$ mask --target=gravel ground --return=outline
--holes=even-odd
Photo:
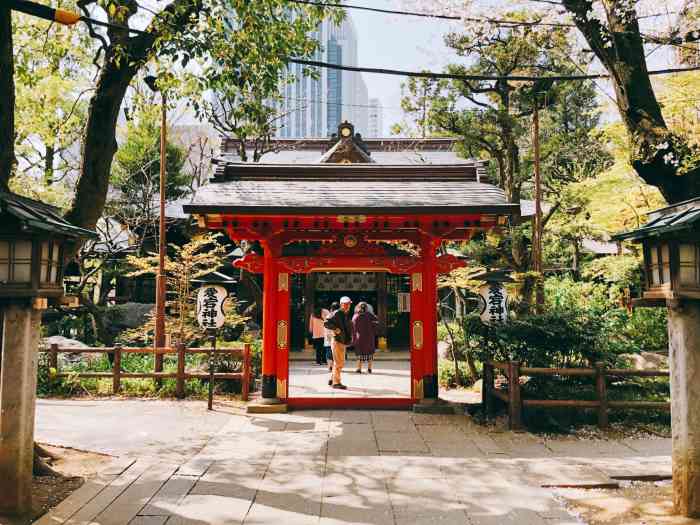
[[[554,492],[566,505],[568,509],[588,525],[675,525],[700,524],[700,520],[681,517],[673,514],[671,480],[654,482],[620,482],[621,489],[596,489],[592,490],[572,489],[558,489]]]

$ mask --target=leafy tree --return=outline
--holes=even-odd
[[[279,91],[275,84],[262,88],[260,82],[249,85],[237,85],[227,80],[225,83],[216,82],[213,91],[196,104],[198,115],[210,123],[219,134],[235,142],[238,157],[244,162],[251,160],[258,163],[264,154],[276,149],[271,143],[277,129],[278,122],[286,115],[279,111]],[[290,82],[292,78],[281,78],[280,82]]]
[[[84,15],[106,20],[115,25],[106,29],[96,26],[89,26],[89,34],[97,49],[93,58],[97,68],[97,76],[88,106],[82,142],[80,173],[75,196],[67,218],[76,225],[92,229],[103,212],[108,190],[112,160],[117,149],[116,132],[117,118],[128,89],[139,72],[157,60],[159,71],[172,70],[178,66],[192,73],[187,80],[187,86],[198,85],[197,92],[203,92],[217,83],[233,82],[251,89],[272,90],[285,68],[287,56],[311,56],[319,44],[309,36],[326,12],[322,7],[288,3],[283,0],[174,0],[163,7],[157,6],[155,11],[132,0],[78,0],[77,4]],[[11,36],[4,30],[0,43],[2,72],[12,73]],[[2,148],[0,187],[6,187],[14,160],[13,150]],[[9,102],[15,88],[3,73],[0,96],[4,104]],[[14,128],[3,110],[4,119],[0,133],[4,144]],[[10,29],[9,11],[3,8],[2,17],[3,28]],[[172,90],[178,87],[176,82],[162,81],[160,87]],[[137,32],[125,28],[142,28],[147,21],[145,31]]]
[[[698,12],[694,3],[687,2],[679,15],[682,23],[668,29],[668,35],[656,37],[643,34],[640,28],[640,14],[658,10],[658,3],[651,0],[564,0],[555,3],[563,8],[560,12],[552,9],[549,1],[544,1],[547,11],[531,9],[532,18],[538,23],[557,24],[574,24],[593,53],[609,74],[615,92],[617,107],[630,141],[629,161],[636,172],[646,183],[657,187],[670,204],[700,195],[700,149],[670,129],[665,119],[647,68],[645,42],[650,42],[654,45],[674,43],[673,38],[679,38],[685,42],[697,42],[698,38],[695,31],[684,32],[683,22],[691,24],[684,29],[697,29]],[[460,0],[437,0],[429,5],[432,12],[448,11],[469,16],[479,15],[477,3],[465,3]],[[489,8],[488,16],[492,18],[510,18],[507,8],[498,12]],[[691,47],[691,61],[696,56]],[[519,23],[515,22],[501,25],[510,26]]]
[[[15,17],[14,30],[16,91],[16,144],[20,171],[45,181],[49,185],[69,175],[77,174],[79,167],[79,143],[87,108],[87,96],[91,90],[91,80],[89,76],[91,56],[91,42],[88,36],[57,24],[47,30],[42,20],[18,13]],[[74,7],[74,3],[70,2],[62,7]]]
[[[160,107],[144,104],[133,119],[126,126],[125,140],[116,153],[110,182],[114,190],[114,196],[108,202],[106,208],[107,214],[127,226],[138,238],[136,249],[140,254],[145,240],[151,237],[157,237],[159,215],[158,202],[160,187],[160,124],[159,117]],[[185,156],[185,150],[169,141],[166,144],[166,203],[179,198],[190,191],[190,176],[183,171]]]
[[[433,121],[433,104],[446,83],[427,78],[420,78],[410,77],[402,86],[402,92],[401,107],[409,121],[392,125],[392,134],[402,134],[424,138],[439,132]]]
[[[171,312],[166,318],[166,331],[176,340],[187,345],[203,337],[196,321],[196,294],[191,281],[221,268],[226,262],[227,247],[217,241],[221,235],[209,233],[191,240],[183,246],[171,245],[172,255],[166,257],[165,269],[167,284],[170,295],[167,305]],[[146,257],[128,256],[127,261],[135,270],[128,275],[133,277],[147,274],[156,275],[158,270],[158,255]],[[235,297],[230,296],[225,307],[227,326],[234,327],[243,323],[247,318],[239,314]],[[146,325],[125,337],[142,336],[154,332],[155,320],[153,316]]]
[[[533,172],[529,123],[536,104],[548,108],[543,114],[543,160],[545,176],[545,186],[549,200],[559,201],[565,184],[591,175],[609,160],[602,145],[591,133],[599,118],[593,88],[590,83],[560,83],[544,82],[533,85],[504,79],[497,81],[431,81],[434,91],[427,117],[432,128],[461,137],[463,152],[470,156],[491,158],[496,166],[496,179],[510,202],[519,203],[524,191],[531,189],[528,184]],[[549,72],[568,74],[580,66],[570,58],[574,52],[570,43],[570,33],[564,28],[543,28],[532,25],[533,18],[525,12],[508,13],[509,18],[521,21],[523,25],[504,26],[496,24],[475,25],[447,36],[446,42],[457,54],[470,60],[470,65],[450,65],[447,70],[453,74],[489,76],[540,75]],[[530,224],[512,228],[509,237],[498,242],[497,253],[510,255],[500,262],[512,267],[522,274],[522,304],[525,309],[529,308],[537,275],[531,273]],[[414,108],[424,105],[425,92],[418,83],[413,83],[414,88],[404,100],[405,107]],[[544,220],[545,224],[561,205],[555,203]],[[581,156],[580,151],[586,151],[589,155]]]
[[[597,57],[610,74],[615,91],[620,114],[628,132],[631,146],[631,164],[640,176],[649,184],[657,186],[669,202],[676,202],[700,195],[700,149],[669,129],[647,71],[644,43],[640,29],[636,3],[623,0],[600,1],[596,0],[563,0],[562,4]]]

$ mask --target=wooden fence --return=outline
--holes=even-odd
[[[597,409],[599,428],[608,427],[608,409],[624,408],[670,410],[670,402],[634,401],[616,401],[608,400],[608,392],[607,377],[669,377],[669,370],[649,370],[611,369],[605,368],[603,363],[597,361],[594,368],[542,368],[522,367],[520,361],[501,362],[489,361],[484,363],[483,374],[482,399],[486,415],[492,415],[494,411],[494,403],[497,398],[507,405],[510,428],[516,430],[523,428],[522,419],[523,408],[531,407],[552,408],[564,407]],[[586,376],[595,378],[596,400],[550,400],[522,399],[521,393],[520,376],[536,376],[534,375],[553,376]],[[508,391],[495,388],[495,369],[501,370],[508,379]]]
[[[78,347],[63,347],[53,344],[48,348],[39,351],[49,354],[49,366],[56,370],[56,376],[61,377],[71,376],[81,378],[111,378],[113,383],[113,393],[119,393],[121,389],[121,380],[125,378],[151,378],[157,380],[161,379],[172,378],[176,380],[176,397],[185,398],[185,379],[209,379],[210,374],[205,372],[187,372],[185,359],[186,355],[199,354],[209,355],[213,348],[187,348],[183,345],[178,345],[174,347],[152,348],[132,348],[119,346],[82,348]],[[111,372],[61,372],[59,368],[58,353],[100,353],[113,354],[112,367]],[[177,354],[177,372],[142,372],[136,373],[124,372],[121,365],[122,357],[126,354]],[[242,362],[242,371],[234,373],[213,373],[214,380],[231,379],[237,379],[241,381],[242,399],[248,401],[251,375],[251,352],[249,344],[245,344],[243,348],[216,348],[213,354],[217,356],[231,356],[239,358]]]

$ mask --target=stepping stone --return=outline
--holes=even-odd
[[[194,477],[174,475],[168,480],[139,513],[140,517],[170,516],[178,505],[190,491],[197,481]]]

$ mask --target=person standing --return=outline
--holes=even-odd
[[[370,311],[367,302],[360,302],[357,307],[356,312],[352,320],[353,330],[352,343],[354,347],[354,351],[358,359],[356,373],[362,373],[362,363],[366,361],[368,373],[372,373],[373,358],[376,348],[376,340],[378,321],[377,317]]]
[[[332,372],[333,368],[332,343],[334,335],[333,331],[329,329],[324,327],[324,351],[326,359],[326,362],[329,368],[329,372]],[[340,307],[339,303],[335,300],[330,307],[330,311],[327,311],[327,314],[324,318],[324,322],[336,312]]]
[[[325,319],[330,314],[327,310],[317,307],[312,313],[309,320],[309,332],[311,336],[312,344],[315,350],[316,365],[323,365],[327,364],[324,348],[325,329],[324,324]]]
[[[341,373],[344,365],[346,348],[352,341],[352,325],[350,309],[352,301],[349,297],[344,296],[339,300],[340,308],[330,316],[325,323],[325,327],[333,331],[334,336],[332,341],[333,369],[332,379],[328,382],[334,389],[347,389],[347,387],[341,383]]]

